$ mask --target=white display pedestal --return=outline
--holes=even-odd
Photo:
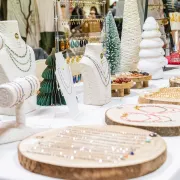
[[[19,77],[23,77],[32,74],[30,75],[35,75],[35,56],[33,51],[31,47],[27,46],[23,40],[22,40],[20,35],[17,21],[0,21],[0,74],[0,84],[4,84],[5,83],[10,82]],[[36,96],[32,96],[32,97],[25,101],[24,106],[25,113],[33,112],[36,108]],[[15,108],[10,109],[4,108],[0,108],[0,114],[3,115],[15,115]]]
[[[111,76],[109,72],[109,68],[108,63],[105,57],[104,56],[102,60],[101,58],[101,54],[103,51],[102,44],[88,44],[86,47],[85,55],[83,57],[80,63],[81,71],[82,77],[83,75],[84,89],[84,104],[89,105],[93,105],[100,106],[109,103],[111,100]]]
[[[40,84],[38,80],[35,76],[27,76],[24,78],[19,78],[12,82],[7,84],[0,85],[0,107],[7,108],[11,109],[13,107],[15,108],[16,116],[16,122],[13,121],[9,122],[1,122],[0,120],[0,144],[4,144],[22,140],[27,137],[37,132],[41,132],[38,130],[33,128],[27,127],[25,116],[24,104],[25,100],[32,96],[34,92],[35,92],[40,88]]]

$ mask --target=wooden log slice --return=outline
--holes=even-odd
[[[112,108],[108,110],[107,111],[105,115],[105,120],[108,125],[118,125],[125,126],[136,127],[152,131],[157,133],[162,136],[180,136],[180,108],[179,106],[171,105],[164,105],[160,104],[154,105],[148,104],[144,104],[142,105],[125,105],[120,108]]]
[[[180,105],[180,88],[176,87],[173,87],[169,88],[164,88],[156,90],[152,91],[154,92],[149,92],[145,94],[140,95],[138,101],[141,104],[167,104]]]
[[[53,130],[35,135],[26,139],[20,143],[18,150],[20,164],[26,169],[32,172],[51,177],[75,180],[110,180],[108,179],[116,180],[127,179],[139,177],[152,172],[156,170],[165,162],[167,154],[167,149],[164,140],[159,136],[153,137],[150,142],[145,141],[146,137],[151,133],[148,131],[130,127],[112,126],[97,126],[93,127],[72,127]],[[133,148],[134,154],[123,156],[126,158],[121,159],[121,154],[130,150]],[[125,150],[125,148],[130,146],[130,148]],[[139,140],[134,140],[138,137]]]

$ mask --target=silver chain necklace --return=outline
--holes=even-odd
[[[86,57],[92,61],[98,71],[100,77],[103,83],[106,87],[108,86],[110,82],[110,77],[111,79],[110,75],[110,71],[108,67],[108,72],[106,77],[105,74],[102,69],[102,67],[100,67],[99,63],[94,60],[94,59],[87,55],[84,55],[84,57]]]
[[[62,71],[61,73],[60,69],[57,69],[58,73],[59,76],[61,80],[66,91],[69,95],[72,94],[72,85],[70,77],[71,79],[71,76],[70,73],[71,75],[70,70],[68,70],[69,74],[69,82],[68,86],[67,84],[64,79],[65,79],[63,76]]]

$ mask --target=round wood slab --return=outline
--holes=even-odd
[[[139,177],[152,172],[156,170],[165,162],[167,154],[167,149],[164,141],[160,136],[152,137],[150,142],[145,141],[146,137],[148,137],[151,132],[135,128],[120,126],[97,126],[93,127],[72,127],[61,129],[52,130],[32,136],[21,142],[18,149],[19,160],[21,165],[26,169],[32,172],[52,177],[65,179],[80,180],[107,180],[111,179],[114,180],[127,179]],[[125,159],[121,159],[121,153],[129,151],[129,149],[133,149],[134,153],[135,154],[127,155]],[[130,146],[130,148],[123,149]]]
[[[111,125],[118,125],[136,127],[152,131],[157,133],[161,135],[162,136],[179,136],[180,134],[180,108],[179,106],[171,105],[167,105],[157,104],[155,105],[147,104],[139,105],[125,105],[120,107],[108,109],[105,115],[106,124]]]
[[[162,91],[158,91],[161,89],[158,90],[154,90],[153,92],[150,92],[140,95],[138,101],[141,104],[167,104],[180,105],[180,88],[176,87],[173,87],[169,88],[161,88],[167,91],[169,92],[164,94]],[[153,97],[154,94],[158,94],[162,97]],[[171,96],[175,95],[176,93],[176,98],[172,98],[169,96],[173,95]],[[169,97],[166,96],[168,95]]]
[[[170,87],[180,87],[180,77],[175,77],[173,79],[172,77],[169,81],[170,83]]]

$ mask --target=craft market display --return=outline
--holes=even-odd
[[[166,145],[163,139],[155,133],[130,127],[111,126],[81,127],[83,126],[75,127],[70,127],[53,130],[38,134],[28,138],[21,142],[18,149],[19,160],[22,166],[26,169],[33,172],[51,177],[67,179],[82,180],[90,177],[94,180],[107,179],[127,179],[139,177],[154,171],[160,167],[166,161]],[[141,167],[141,171],[139,171],[139,167]]]
[[[162,136],[179,136],[180,134],[180,122],[179,118],[180,114],[180,110],[179,106],[163,104],[152,104],[154,105],[148,104],[138,104],[136,105],[124,105],[114,108],[107,110],[105,115],[106,123],[109,125],[114,125],[127,126],[136,127],[152,131]]]
[[[167,179],[178,178],[178,140],[180,136],[180,73],[178,65],[180,57],[179,31],[180,27],[180,3],[176,0],[120,0],[116,1],[98,0],[27,0],[0,0],[0,152],[3,156],[0,166],[2,170],[0,174],[1,179],[19,179],[19,175],[25,179],[43,179],[100,180],[145,179],[161,179],[168,174]],[[176,168],[172,171],[166,171],[169,164]],[[10,174],[4,164],[9,165],[13,169]]]
[[[163,88],[149,92],[147,92],[139,96],[139,103],[144,104],[167,104],[180,105],[180,88],[176,87],[171,87],[169,88]]]

